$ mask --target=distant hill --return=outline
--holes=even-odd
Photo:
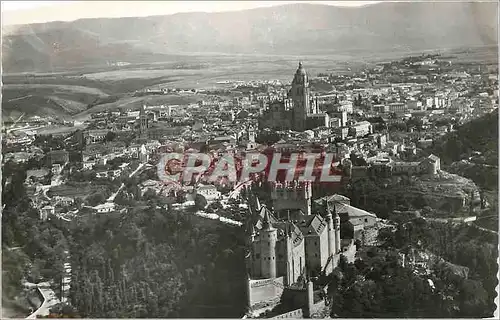
[[[71,22],[54,22],[21,26],[14,31],[11,26],[3,40],[4,68],[6,72],[33,70],[48,70],[52,68],[104,63],[111,60],[131,62],[166,58],[152,54],[198,53],[202,52],[280,54],[326,54],[330,53],[367,54],[372,52],[409,51],[492,45],[497,45],[497,3],[458,2],[449,3],[414,2],[410,3],[382,3],[361,7],[341,7],[313,4],[294,4],[232,12],[214,13],[182,13],[173,15],[129,18],[114,18],[84,19]]]

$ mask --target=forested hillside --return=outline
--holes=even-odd
[[[70,300],[75,310],[64,308],[65,315],[100,318],[109,317],[137,318],[196,317],[240,317],[245,313],[244,234],[238,227],[225,226],[213,221],[197,217],[188,212],[167,210],[161,206],[160,198],[150,196],[133,200],[134,204],[127,213],[111,215],[86,215],[68,224],[55,219],[44,222],[39,220],[37,210],[32,207],[23,186],[27,170],[36,164],[17,165],[9,161],[3,168],[3,181],[2,198],[5,206],[2,217],[2,290],[6,298],[12,299],[21,292],[23,278],[33,282],[54,280],[54,291],[58,293],[67,249],[71,255],[72,275]]]
[[[441,139],[437,141],[432,149],[432,151],[440,156],[443,163],[450,164],[455,161],[461,160],[462,155],[471,155],[473,151],[479,151],[487,158],[486,163],[497,165],[498,161],[498,109],[493,112],[471,121],[457,128],[457,130],[448,134]]]
[[[442,162],[442,168],[451,172],[459,174],[471,179],[482,188],[493,190],[498,189],[498,109],[493,112],[460,126],[457,130],[446,135],[437,141],[433,147],[429,149],[429,153],[433,153],[439,156]],[[473,157],[475,151],[481,154]]]

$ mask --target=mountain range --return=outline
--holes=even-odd
[[[84,19],[68,22],[52,22],[37,24],[3,27],[4,35],[2,48],[4,72],[42,71],[104,64],[108,61],[144,62],[165,61],[172,55],[205,53],[244,54],[304,54],[333,54],[368,55],[373,52],[410,51],[497,45],[498,4],[491,2],[388,2],[359,7],[341,7],[316,4],[292,4],[231,12],[209,13],[181,13],[162,16]]]

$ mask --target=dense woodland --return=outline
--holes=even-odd
[[[357,261],[353,264],[347,264],[344,260],[327,280],[330,285],[328,289],[332,317],[351,318],[397,318],[408,317],[412,318],[459,317],[493,317],[494,305],[491,296],[483,287],[481,281],[474,279],[465,279],[455,276],[443,267],[435,267],[429,276],[419,276],[414,274],[412,269],[405,268],[401,265],[396,250],[373,250],[367,259]],[[432,282],[432,286],[428,283],[429,278]]]
[[[428,250],[438,255],[448,261],[459,266],[467,267],[469,271],[467,279],[451,275],[447,273],[438,273],[435,279],[436,286],[443,285],[443,294],[453,297],[453,309],[446,311],[451,313],[443,314],[442,317],[491,317],[496,308],[494,302],[496,295],[495,289],[498,283],[497,278],[498,267],[497,263],[498,253],[498,237],[494,234],[482,231],[473,226],[426,222],[424,219],[417,219],[404,224],[400,224],[394,233],[387,230],[379,234],[380,239],[385,243],[383,247],[395,249],[401,252],[408,252],[409,248],[416,248],[422,250]]]
[[[436,144],[428,151],[438,155],[441,159],[443,168],[446,168],[454,162],[459,161],[465,157],[470,157],[474,151],[482,152],[483,164],[492,166],[497,168],[488,167],[480,165],[473,166],[467,169],[457,173],[471,179],[482,188],[493,190],[498,189],[498,109],[493,112],[471,121],[457,128],[457,130],[446,135],[435,143]]]
[[[71,253],[72,277],[70,300],[75,309],[57,307],[55,311],[85,317],[239,317],[245,312],[244,239],[240,228],[224,225],[179,211],[169,211],[157,206],[162,200],[152,195],[140,201],[132,199],[133,205],[127,213],[101,216],[85,215],[67,225],[58,220],[40,221],[37,213],[26,196],[23,184],[26,170],[30,167],[9,162],[4,167],[2,196],[5,206],[2,217],[3,275],[2,287],[4,293],[11,298],[20,293],[23,277],[35,282],[53,279],[59,282],[63,273],[63,266],[66,261],[65,250]],[[13,177],[8,184],[7,177]],[[57,294],[60,289],[54,285]]]
[[[122,216],[89,217],[73,230],[74,246],[72,265],[79,266],[75,269],[71,296],[73,304],[82,314],[92,317],[187,317],[214,316],[237,317],[243,315],[245,296],[243,255],[244,243],[236,228],[218,224],[181,212],[169,211],[151,206],[139,206]]]
[[[396,253],[373,255],[371,259],[364,261],[358,261],[354,264],[347,264],[345,260],[341,262],[339,268],[333,272],[329,279],[328,295],[330,300],[332,318],[377,318],[428,317],[445,316],[445,313],[437,299],[437,293],[433,292],[426,280],[413,274],[411,269],[403,268],[399,263]]]
[[[51,222],[40,222],[38,211],[32,207],[25,190],[23,183],[26,177],[26,170],[33,168],[37,164],[16,164],[9,161],[4,164],[2,178],[2,205],[4,206],[2,214],[2,290],[9,299],[17,295],[20,290],[23,277],[30,281],[36,282],[42,279],[53,279],[60,282],[62,276],[65,252],[68,248],[68,242],[63,230],[56,227]]]

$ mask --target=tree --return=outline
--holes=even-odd
[[[112,132],[113,131],[108,131],[104,139],[105,142],[109,142],[113,141],[116,137],[116,133]]]
[[[198,193],[195,197],[195,203],[196,207],[197,207],[201,209],[205,208],[207,206],[208,202],[205,197],[199,194]]]
[[[155,190],[151,189],[148,189],[144,192],[143,197],[146,201],[152,200],[157,198],[157,194]]]
[[[97,205],[105,202],[106,198],[104,194],[100,192],[96,192],[88,196],[86,200],[87,200],[87,203],[91,206],[95,206]]]

